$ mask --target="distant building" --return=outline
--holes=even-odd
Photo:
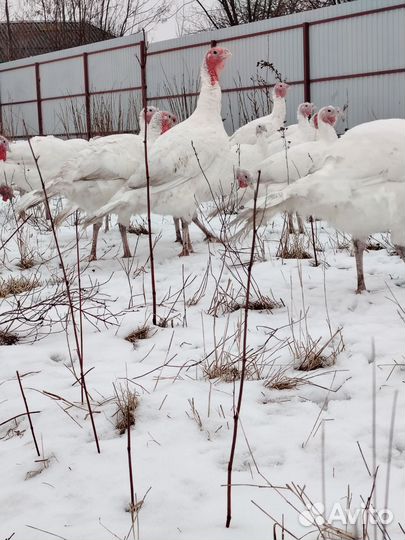
[[[91,24],[86,22],[60,22],[25,21],[21,22],[0,23],[0,62],[4,62],[46,53],[114,38],[114,35]]]

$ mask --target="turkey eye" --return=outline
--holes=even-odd
[[[216,55],[217,55],[217,51],[213,51],[213,54]]]

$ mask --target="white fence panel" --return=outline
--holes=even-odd
[[[327,24],[318,24],[310,27],[311,59],[311,78],[330,77],[338,75],[372,72],[400,68],[404,68],[405,52],[405,8],[366,16],[340,20]]]
[[[41,63],[39,69],[40,73],[41,95],[42,99],[53,97],[59,97],[76,95],[84,92],[83,69],[83,60],[81,56],[48,63]]]
[[[239,26],[192,35],[153,44],[149,47],[146,70],[148,102],[173,111],[182,120],[194,110],[199,90],[199,73],[203,56],[213,40],[230,49],[233,55],[222,77],[223,99],[222,113],[227,131],[231,132],[252,117],[267,113],[271,106],[269,85],[275,83],[275,75],[271,70],[257,68],[258,60],[268,60],[292,86],[287,99],[287,122],[295,122],[297,104],[309,97],[319,107],[326,104],[349,105],[347,125],[351,126],[371,119],[405,115],[405,5],[395,0],[359,0],[357,1]],[[140,58],[142,33],[104,42],[7,63],[0,67],[0,93],[3,130],[16,136],[24,135],[22,128],[24,118],[32,135],[39,132],[61,134],[72,130],[71,134],[89,135],[115,131],[133,131],[138,129],[137,117],[142,104]],[[41,101],[37,105],[37,83],[34,62],[39,64]],[[309,48],[305,48],[304,22],[309,30]],[[304,64],[304,51],[309,50],[309,71]]]
[[[90,54],[88,58],[90,89],[92,91],[102,91],[120,89],[122,88],[141,87],[141,80],[139,64],[140,50],[140,46],[132,46],[126,48],[103,51],[104,52]]]
[[[36,100],[35,66],[29,66],[24,68],[11,70],[0,74],[1,75],[0,96],[1,103],[17,102],[31,100]]]
[[[2,116],[3,130],[5,134],[11,133],[18,137],[26,137],[26,134],[38,133],[38,119],[36,103],[30,103],[26,104],[21,104],[2,106]]]

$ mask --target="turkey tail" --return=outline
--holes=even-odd
[[[57,214],[54,219],[54,223],[55,227],[59,228],[66,219],[70,216],[77,210],[80,208],[76,205],[74,204],[68,204],[68,206],[63,210]]]
[[[276,215],[284,210],[289,197],[285,190],[282,191],[272,192],[261,198],[257,199],[256,206],[256,216],[255,220],[256,228],[264,225]],[[237,217],[230,222],[230,227],[236,227],[243,223],[243,227],[232,236],[232,240],[238,240],[243,238],[253,229],[254,219],[254,202],[250,201],[248,207],[241,211]]]
[[[95,212],[87,217],[83,222],[83,227],[86,228],[91,225],[98,223],[102,221],[104,217],[110,214],[117,214],[122,205],[126,205],[123,201],[118,200],[112,201],[106,204],[100,208]]]
[[[22,212],[34,207],[43,202],[45,202],[45,194],[43,189],[37,189],[29,192],[23,195],[16,206],[17,212]],[[54,181],[49,183],[46,187],[46,194],[48,199],[57,195],[59,195],[58,182]]]

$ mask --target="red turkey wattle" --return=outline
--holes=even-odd
[[[7,157],[7,146],[3,143],[4,144],[0,144],[0,161],[6,161]]]
[[[161,134],[165,133],[170,129],[174,126],[173,125],[178,121],[174,115],[167,113],[164,112],[162,115],[161,132]]]
[[[332,126],[336,124],[337,119],[337,115],[335,111],[326,109],[321,112],[321,115],[322,121]]]
[[[219,78],[221,73],[225,66],[225,60],[231,56],[230,50],[223,48],[219,47],[215,47],[210,49],[206,55],[206,65],[209,76],[211,81],[211,85],[214,86],[219,82]]]
[[[275,86],[275,93],[276,97],[283,98],[285,98],[289,87],[290,86],[286,83],[277,83]]]
[[[1,196],[3,201],[6,202],[13,197],[13,189],[9,186],[4,184],[0,186],[0,196]]]

